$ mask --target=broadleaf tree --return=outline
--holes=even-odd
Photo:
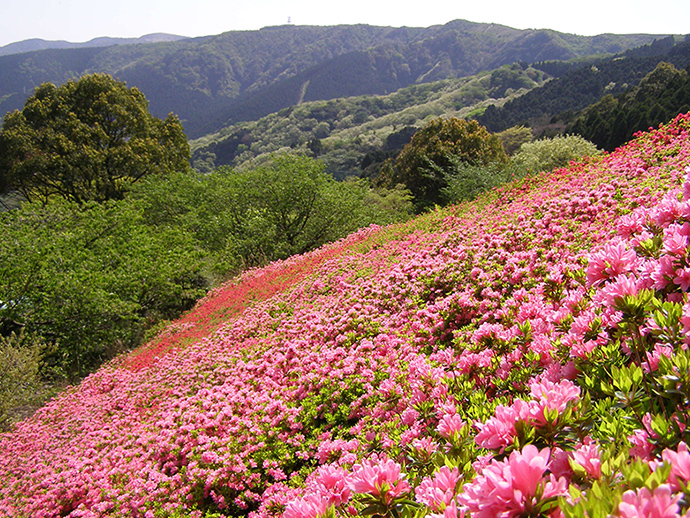
[[[189,165],[189,147],[180,121],[172,114],[162,120],[149,114],[147,101],[143,93],[105,74],[92,74],[59,86],[43,82],[27,100],[24,107],[6,115],[0,133],[0,192],[17,191],[29,200],[45,202],[54,195],[79,203],[121,198],[131,184],[146,176],[187,169]]]
[[[415,134],[393,162],[389,162],[380,175],[378,181],[382,185],[391,187],[403,183],[413,194],[418,212],[432,205],[442,203],[442,189],[446,187],[445,173],[454,168],[458,159],[469,166],[482,166],[490,164],[505,164],[509,161],[500,140],[473,119],[469,121],[457,118],[438,118],[432,120]]]

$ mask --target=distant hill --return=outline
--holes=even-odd
[[[316,156],[325,163],[328,172],[338,179],[364,174],[363,168],[382,161],[400,151],[417,129],[431,117],[444,116],[467,117],[491,104],[502,104],[510,99],[542,85],[552,77],[535,68],[516,63],[464,78],[449,79],[408,86],[388,95],[374,96],[369,95],[346,97],[324,101],[311,101],[270,114],[256,121],[241,122],[191,142],[193,166],[200,171],[207,172],[224,165],[240,168],[252,167],[268,159],[272,153],[291,150]]]
[[[398,153],[415,131],[432,116],[475,118],[492,132],[499,132],[513,126],[524,125],[531,127],[535,135],[561,132],[578,112],[606,97],[634,87],[661,62],[684,68],[690,64],[690,41],[676,42],[670,37],[617,54],[566,61],[538,62],[531,66],[523,62],[507,65],[471,76],[412,85],[385,96],[359,96],[308,102],[278,111],[258,120],[235,124],[191,142],[193,167],[204,172],[226,164],[237,168],[252,167],[261,163],[272,153],[291,150],[316,156],[325,163],[328,171],[337,178],[352,176],[375,176],[384,160]],[[648,122],[625,128],[625,139],[614,142],[619,145],[628,140],[634,132],[670,120],[679,113],[689,110],[677,84],[672,94],[665,94],[664,109],[659,108],[659,93],[655,90],[641,102],[651,117],[640,119]],[[603,124],[589,117],[588,131],[584,131],[584,124],[568,127],[605,149],[614,149],[595,134]],[[620,118],[610,114],[608,124],[622,125]],[[600,111],[596,104],[590,111]],[[631,124],[641,118],[636,114]]]
[[[487,107],[485,112],[477,115],[476,119],[491,131],[498,132],[515,125],[527,125],[532,127],[535,133],[541,133],[552,124],[556,125],[553,130],[558,131],[562,130],[570,117],[606,96],[619,94],[636,85],[661,62],[671,63],[678,68],[686,68],[690,63],[690,39],[675,43],[673,38],[668,38],[604,59],[589,60],[584,63],[535,63],[534,67],[559,77],[517,99],[512,100],[501,107],[491,106]]]
[[[95,48],[53,49],[0,56],[0,113],[20,108],[36,86],[45,81],[60,84],[68,79],[95,72],[108,73],[142,90],[149,100],[151,112],[161,117],[173,111],[180,117],[190,138],[195,138],[241,121],[251,121],[304,101],[325,100],[347,96],[388,94],[409,85],[467,76],[519,61],[567,60],[591,55],[616,53],[651,42],[669,35],[607,35],[584,37],[547,30],[518,30],[503,26],[457,20],[444,25],[425,28],[397,28],[360,25],[323,27],[286,25],[253,31],[234,31],[219,35],[168,42]]]
[[[97,47],[106,47],[116,45],[122,45],[166,42],[187,39],[187,37],[163,33],[154,33],[137,38],[123,38],[101,37],[82,43],[74,43],[61,40],[55,41],[45,40],[37,38],[16,42],[0,47],[0,56],[43,50],[50,49],[63,49]]]

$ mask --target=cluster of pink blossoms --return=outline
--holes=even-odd
[[[566,502],[572,488],[586,493],[593,484],[608,481],[605,438],[573,433],[586,399],[578,369],[608,346],[622,323],[621,297],[647,290],[682,308],[683,334],[690,332],[690,305],[688,301],[688,185],[666,197],[665,193],[681,184],[690,160],[690,116],[686,115],[608,155],[499,189],[472,203],[438,211],[395,228],[369,228],[316,252],[255,271],[217,291],[150,347],[100,370],[0,438],[0,516],[167,518],[184,509],[193,517],[222,513],[235,516],[313,518],[330,514],[395,513],[409,506],[435,517],[557,515],[554,502]],[[651,423],[629,433],[649,473],[661,473],[663,461],[674,464],[667,481],[656,487],[623,487],[611,515],[669,517],[686,511],[682,493],[688,481],[690,460],[684,443],[655,448],[660,438]],[[654,346],[643,359],[650,377],[680,348],[669,331],[647,316],[639,331]],[[629,362],[631,341],[622,340],[623,358]]]

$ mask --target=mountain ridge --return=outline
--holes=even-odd
[[[40,38],[32,38],[10,43],[0,47],[0,56],[43,50],[54,49],[60,49],[98,47],[103,47],[115,45],[142,44],[184,40],[189,38],[185,36],[176,35],[165,33],[150,33],[137,38],[107,37],[108,36],[97,37],[85,42],[72,42],[64,40],[47,40]]]
[[[662,35],[628,35],[589,37],[564,34],[549,30],[520,30],[500,25],[456,20],[446,24],[422,28],[400,28],[363,25],[313,26],[276,26],[254,31],[231,31],[218,35],[159,43],[111,46],[100,50],[93,48],[55,49],[0,56],[0,113],[20,108],[31,91],[42,82],[49,81],[57,84],[86,73],[105,72],[138,88],[147,96],[152,114],[163,117],[172,112],[180,117],[190,138],[196,138],[238,121],[252,120],[297,103],[304,83],[310,81],[303,100],[329,99],[349,95],[384,94],[414,83],[469,75],[520,60],[569,59],[599,53],[613,53],[651,42]]]

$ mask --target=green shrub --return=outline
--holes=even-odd
[[[40,374],[41,359],[46,347],[44,342],[36,336],[18,332],[5,337],[0,336],[0,390],[0,431],[6,431],[12,423],[25,417],[31,413],[45,401],[51,393],[50,388],[41,381]]]
[[[522,144],[519,151],[513,158],[514,163],[525,168],[528,172],[533,173],[544,171],[550,171],[556,168],[565,167],[572,161],[587,156],[597,155],[601,152],[595,145],[578,135],[566,135]]]
[[[492,163],[484,165],[471,165],[456,157],[452,162],[452,167],[448,168],[444,174],[446,185],[441,191],[443,204],[452,204],[475,199],[481,193],[520,177],[524,175],[523,169],[515,164],[508,164]]]

